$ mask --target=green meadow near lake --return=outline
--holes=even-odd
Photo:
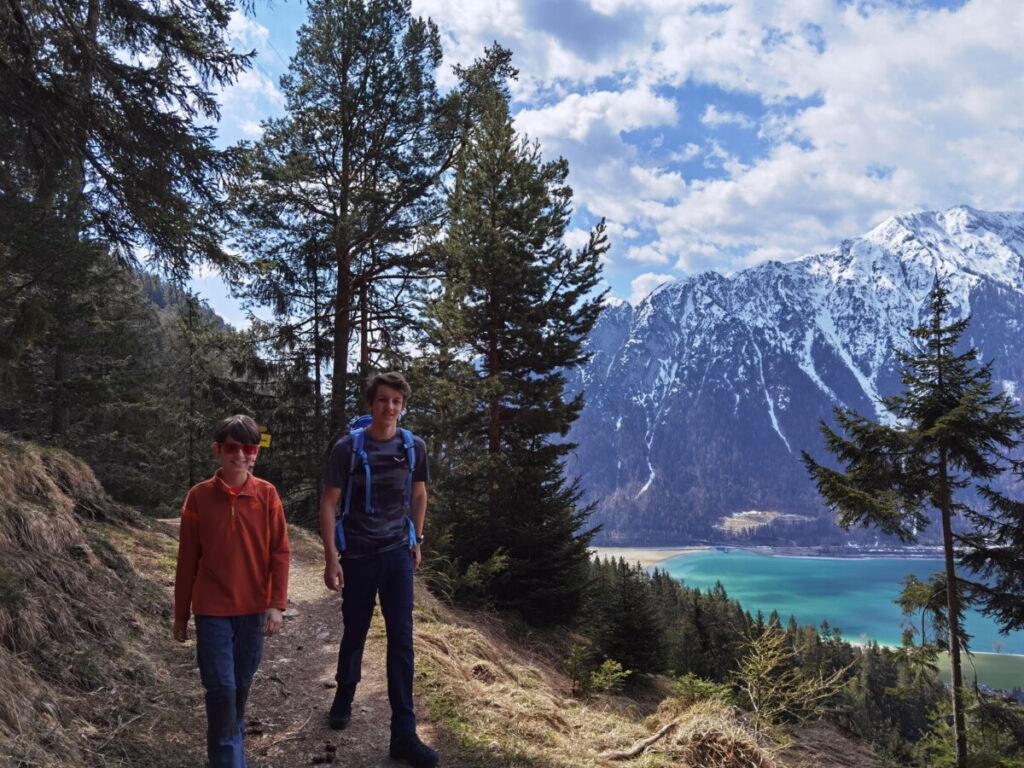
[[[923,579],[942,568],[942,561],[922,558],[877,557],[866,559],[768,556],[744,551],[692,551],[658,560],[655,565],[691,587],[706,589],[718,582],[751,613],[777,611],[785,623],[792,614],[800,624],[820,624],[824,619],[830,626],[841,628],[844,639],[857,643],[873,641],[886,645],[900,645],[904,625],[908,620],[893,601],[899,596],[902,580],[911,573]],[[975,612],[969,612],[966,621],[979,682],[998,688],[1024,687],[1024,632],[1001,635],[994,622]],[[601,556],[613,555],[613,550],[602,549]],[[968,662],[964,667],[967,675],[973,674]]]

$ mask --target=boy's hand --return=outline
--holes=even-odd
[[[276,608],[271,607],[266,610],[263,628],[263,635],[267,637],[274,635],[281,629],[283,622],[283,614],[281,610]]]
[[[344,585],[344,577],[342,568],[340,564],[337,560],[332,558],[327,561],[324,572],[324,582],[327,588],[332,591],[340,591]]]
[[[183,643],[187,641],[188,637],[188,619],[184,620],[175,620],[173,624],[173,636],[176,641]]]
[[[418,570],[422,559],[421,546],[422,545],[418,544],[413,547],[413,558],[414,572]]]

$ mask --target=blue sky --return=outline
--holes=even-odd
[[[660,283],[710,269],[731,272],[767,259],[790,260],[862,234],[893,214],[965,204],[988,210],[1024,210],[1024,4],[1017,0],[734,0],[728,3],[681,0],[413,0],[413,11],[438,23],[445,48],[445,63],[438,76],[443,87],[452,84],[451,65],[470,62],[495,40],[512,50],[521,76],[513,89],[517,130],[539,141],[546,156],[568,158],[577,211],[567,242],[583,243],[587,228],[602,216],[608,220],[612,243],[604,272],[613,296],[636,302]],[[232,31],[238,50],[257,49],[257,64],[222,95],[221,142],[259,138],[261,119],[282,114],[283,100],[276,84],[295,48],[295,34],[305,17],[304,2],[276,0],[233,18]],[[243,326],[243,315],[214,275],[201,273],[194,285],[228,321]]]

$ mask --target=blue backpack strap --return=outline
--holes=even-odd
[[[336,521],[335,538],[336,547],[339,554],[344,552],[346,548],[346,542],[343,524],[343,516]]]
[[[362,462],[366,475],[366,510],[372,514],[372,507],[370,503],[370,470],[364,446],[364,428],[356,427],[350,433],[351,441],[349,470],[347,476],[342,515],[336,523],[335,540],[339,552],[344,552],[346,545],[343,521],[345,517],[349,514],[353,484],[353,479],[358,462]],[[353,419],[353,424],[357,423]]]
[[[353,461],[349,476],[349,483],[351,483],[356,461],[361,462],[364,471],[365,481],[365,496],[364,509],[366,513],[371,515],[375,513],[372,503],[372,488],[370,464],[365,449],[365,428],[357,428],[351,432],[352,440],[352,451]]]
[[[409,468],[409,472],[407,476],[403,501],[403,507],[408,508],[411,504],[412,479],[416,464],[416,456],[415,445],[412,432],[404,428],[399,430],[402,437],[404,450],[406,451]]]
[[[414,440],[411,431],[404,428],[400,430],[403,442],[403,446],[407,455],[409,467],[409,472],[407,476],[403,501],[403,507],[408,509],[411,505],[411,497],[413,476],[416,464],[416,453]],[[406,515],[406,519],[408,524],[409,545],[415,548],[417,539],[415,526],[410,516]]]
[[[344,518],[348,515],[349,510],[352,486],[353,454],[350,447],[350,465],[347,475],[342,512],[336,522],[335,531],[335,541],[338,552],[341,553],[345,551],[346,547],[346,541],[344,529]]]

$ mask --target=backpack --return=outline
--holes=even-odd
[[[346,484],[343,511],[336,523],[335,542],[339,553],[345,552],[346,544],[343,522],[349,511],[354,474],[361,464],[365,477],[365,497],[364,508],[368,514],[372,515],[376,512],[372,504],[372,492],[371,471],[365,447],[365,432],[372,422],[370,414],[354,418],[349,424],[349,433],[352,441],[349,470]],[[406,429],[399,429],[408,459],[409,469],[403,497],[403,509],[408,509],[411,505],[412,478],[416,464],[416,452],[412,432]],[[410,547],[416,546],[416,530],[411,518],[407,513],[405,517],[408,527],[409,543]]]

